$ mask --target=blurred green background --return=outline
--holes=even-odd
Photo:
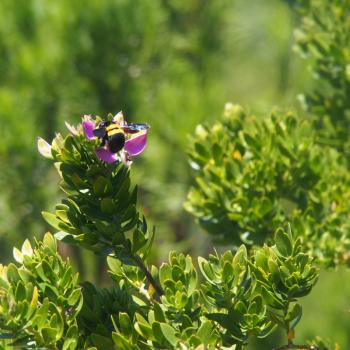
[[[12,246],[18,246],[25,237],[41,237],[47,228],[41,216],[41,210],[51,210],[60,195],[57,188],[58,178],[36,151],[36,139],[39,135],[50,141],[56,131],[64,131],[64,120],[76,125],[83,114],[97,114],[116,113],[122,109],[128,121],[148,122],[152,126],[147,151],[133,163],[132,175],[140,187],[140,199],[146,215],[156,226],[157,232],[153,261],[164,261],[170,249],[205,255],[213,248],[210,239],[183,210],[182,206],[192,179],[186,156],[187,135],[191,134],[198,123],[209,122],[220,117],[225,103],[231,101],[249,108],[252,112],[262,116],[275,107],[298,110],[297,94],[312,88],[313,80],[307,69],[308,62],[301,60],[293,51],[293,32],[300,20],[286,0],[215,0],[88,0],[84,1],[0,0],[0,251],[3,263],[11,258]],[[298,330],[298,338],[300,342],[318,335],[340,342],[342,349],[350,349],[350,297],[350,290],[343,281],[350,280],[349,271],[341,270],[336,272],[323,272],[318,286],[305,302],[305,316]],[[63,254],[74,254],[76,262],[84,278],[96,281],[102,262],[85,252],[72,251],[62,246]],[[252,348],[271,349],[267,341]]]

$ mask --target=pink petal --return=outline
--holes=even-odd
[[[119,125],[123,125],[126,124],[124,120],[124,117],[122,111],[121,111],[115,115],[113,119],[113,121],[119,124]]]
[[[76,128],[68,123],[68,122],[65,121],[65,124],[67,128],[72,135],[78,135],[78,132]]]
[[[82,125],[85,136],[89,139],[94,139],[95,137],[93,133],[95,126],[94,122],[89,120],[83,120]]]
[[[127,153],[131,156],[135,156],[138,155],[143,152],[146,146],[147,138],[147,131],[144,131],[144,132],[136,134],[131,138],[127,140],[126,140],[124,148]]]
[[[99,148],[95,150],[97,156],[103,161],[107,163],[111,163],[115,162],[119,160],[118,156],[107,149],[105,148]]]

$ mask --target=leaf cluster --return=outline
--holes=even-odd
[[[302,307],[295,301],[309,293],[317,280],[318,270],[313,266],[312,259],[301,252],[300,240],[293,239],[290,233],[279,230],[276,234],[276,245],[271,247],[265,246],[256,250],[250,258],[243,244],[236,252],[228,251],[222,255],[216,254],[209,255],[209,260],[199,257],[198,263],[201,279],[189,256],[172,252],[169,256],[169,262],[162,265],[159,270],[159,279],[165,294],[158,300],[151,299],[149,291],[143,290],[143,298],[136,294],[142,290],[142,285],[131,294],[134,303],[125,301],[124,305],[129,305],[131,309],[124,309],[113,322],[115,328],[112,338],[117,347],[123,349],[214,349],[218,347],[233,347],[241,350],[252,336],[264,338],[278,327],[288,331],[293,329],[300,320]],[[120,276],[120,268],[115,268],[110,272]],[[119,285],[125,284],[125,279],[119,279]],[[135,310],[135,302],[138,306]]]
[[[43,346],[54,349],[76,350],[78,339],[78,330],[76,318],[81,308],[83,301],[81,289],[78,285],[78,274],[74,273],[69,262],[64,262],[57,253],[56,242],[52,235],[46,234],[42,242],[37,243],[37,247],[33,250],[28,240],[24,242],[21,251],[14,247],[14,256],[17,262],[4,266],[0,265],[0,338],[14,346],[36,349]]]
[[[17,315],[23,309],[12,309],[13,301],[4,299],[4,324],[0,326],[11,342],[19,339],[17,332],[26,334],[25,343],[34,346],[94,349],[215,349],[219,347],[231,347],[242,350],[252,336],[266,337],[279,326],[288,331],[294,328],[301,315],[301,309],[297,300],[310,292],[317,279],[318,272],[312,265],[312,257],[301,252],[301,242],[282,230],[276,231],[276,245],[257,248],[250,256],[244,245],[235,250],[198,259],[200,276],[190,257],[176,252],[170,252],[168,263],[148,269],[144,261],[153,238],[148,233],[146,221],[136,209],[137,192],[131,186],[128,168],[120,164],[105,164],[96,157],[95,150],[99,140],[88,140],[78,125],[76,133],[63,137],[58,133],[51,145],[39,138],[38,145],[40,153],[54,162],[61,179],[60,185],[66,196],[57,206],[54,214],[44,212],[44,218],[58,231],[55,237],[67,243],[75,244],[106,256],[113,285],[110,289],[96,287],[88,282],[81,283],[77,288],[78,278],[76,274],[70,280],[69,289],[62,289],[62,284],[71,274],[71,267],[57,256],[55,239],[49,234],[33,253],[27,242],[20,251],[15,249],[15,258],[36,273],[27,291],[21,282],[13,289],[15,297],[25,295],[27,302],[25,310],[38,298],[36,312],[43,310],[47,313],[39,318],[43,329],[34,324],[34,331],[28,323],[16,324],[11,333],[7,331],[13,319],[25,320]],[[238,128],[241,142],[238,149],[231,150],[229,157],[240,160],[246,158],[247,164],[254,159],[254,138],[242,129],[238,120],[229,115],[225,121],[231,129]],[[6,276],[5,282],[18,281],[12,264],[2,269]],[[288,134],[285,129],[295,127],[294,119],[291,117],[279,125],[284,136]],[[216,157],[217,164],[225,164],[227,157],[218,145],[213,152],[221,152],[220,157]],[[218,124],[213,128],[223,137],[222,127]],[[279,150],[281,155],[290,153]]]
[[[68,262],[64,263],[56,252],[56,241],[51,234],[46,234],[43,243],[38,243],[34,252],[27,240],[21,250],[14,249],[15,258],[21,265],[11,264],[1,268],[1,308],[0,327],[3,346],[11,344],[29,348],[90,349],[215,349],[219,347],[233,347],[242,350],[252,336],[265,337],[279,327],[293,329],[301,315],[301,307],[294,302],[310,292],[317,279],[318,272],[312,264],[312,258],[300,252],[300,241],[281,230],[276,233],[276,246],[258,248],[250,258],[243,244],[236,252],[228,251],[222,255],[214,254],[207,259],[198,258],[199,270],[202,276],[201,281],[190,257],[173,252],[169,256],[169,262],[162,265],[158,271],[154,266],[152,272],[159,275],[159,280],[165,294],[158,300],[152,297],[152,290],[145,290],[145,278],[136,267],[124,264],[114,257],[108,258],[110,272],[115,284],[109,289],[97,287],[88,282],[78,284],[78,275],[73,273]]]
[[[319,129],[319,136],[320,142],[331,145],[343,152],[349,152],[350,88],[350,20],[350,2],[346,0],[325,1],[319,0],[302,0],[298,2],[297,10],[302,19],[301,25],[295,32],[296,43],[295,48],[302,56],[311,59],[311,68],[317,84],[314,90],[300,96],[306,110],[317,116],[316,125]]]
[[[140,215],[136,208],[137,198],[137,188],[131,186],[129,168],[121,164],[107,164],[101,161],[95,154],[95,150],[98,145],[99,140],[88,140],[80,130],[77,135],[68,134],[65,138],[58,133],[50,146],[40,138],[37,144],[41,153],[48,158],[53,160],[61,179],[60,187],[65,192],[66,196],[61,203],[56,205],[55,213],[43,212],[43,215],[47,222],[57,230],[56,237],[65,243],[78,244],[100,255],[107,255],[113,252],[121,259],[130,264],[134,264],[133,255],[137,253],[146,255],[152,242],[152,234],[149,234],[145,218]]]
[[[300,239],[297,239],[293,245],[291,232],[285,232],[282,230],[277,230],[275,237],[275,245],[271,247],[265,246],[255,251],[253,256],[256,263],[254,267],[254,273],[260,284],[262,293],[269,306],[275,311],[270,311],[270,315],[274,321],[288,332],[295,327],[301,318],[302,312],[300,304],[292,304],[299,298],[308,295],[316,282],[318,277],[318,269],[310,264],[310,257],[306,254],[302,252],[302,245]]]
[[[348,255],[350,227],[347,220],[350,178],[346,169],[342,164],[340,155],[336,150],[319,145],[315,139],[315,130],[311,121],[301,119],[290,113],[274,113],[266,119],[258,119],[246,113],[240,106],[230,104],[226,106],[223,119],[211,125],[202,125],[198,126],[189,146],[190,163],[196,176],[195,183],[189,192],[185,208],[195,216],[202,227],[212,235],[214,241],[223,244],[231,243],[238,245],[242,242],[249,245],[261,245],[271,239],[276,229],[289,221],[303,239],[308,248],[319,260],[328,265],[348,262]]]

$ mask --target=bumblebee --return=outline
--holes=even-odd
[[[145,123],[133,123],[126,125],[121,125],[113,121],[103,121],[99,123],[97,128],[93,130],[94,136],[100,138],[102,142],[101,146],[107,145],[109,149],[112,153],[116,153],[123,149],[126,139],[127,139],[126,134],[135,134],[140,131],[149,129],[149,125]]]

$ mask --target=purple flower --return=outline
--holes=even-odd
[[[94,139],[95,137],[93,133],[94,127],[94,123],[91,121],[83,121],[82,124],[84,132],[86,137],[90,139]]]
[[[114,153],[110,151],[107,144],[104,146],[96,149],[96,154],[98,158],[107,163],[111,163],[120,161],[129,166],[132,162],[130,157],[139,155],[143,152],[146,146],[147,140],[147,130],[143,130],[135,134],[129,134],[125,133],[126,137],[127,138],[125,142],[124,149],[117,153]],[[95,123],[90,116],[84,116],[82,123],[82,127],[85,135],[89,140],[96,139],[93,132],[95,128]],[[118,124],[122,127],[127,125],[124,119],[122,112],[120,112],[114,116],[113,121],[114,123]]]
[[[95,127],[95,123],[94,122],[89,115],[85,115],[82,122],[82,125],[85,136],[90,140],[95,138],[93,131]]]
[[[107,163],[112,163],[118,161],[119,159],[118,155],[109,151],[109,149],[101,147],[102,148],[97,148],[95,151],[97,156],[103,161]]]
[[[147,130],[146,130],[133,135],[132,136],[131,138],[126,140],[124,148],[127,153],[131,156],[136,156],[142,153],[144,150],[146,146],[147,140]]]

